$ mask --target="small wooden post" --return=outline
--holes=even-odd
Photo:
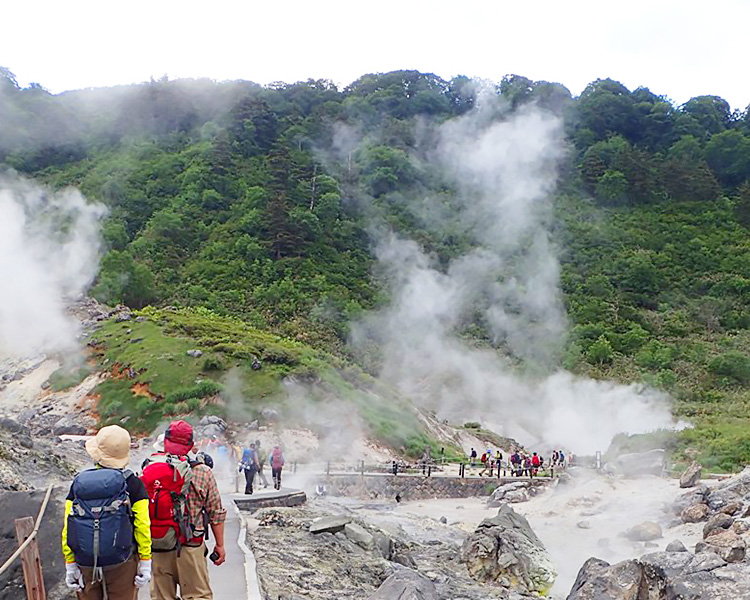
[[[35,538],[26,548],[21,555],[24,579],[27,595],[27,600],[46,600],[46,592],[44,585],[42,569],[37,541]],[[23,543],[34,530],[35,520],[31,517],[25,517],[14,520],[15,526],[16,534],[19,545]]]

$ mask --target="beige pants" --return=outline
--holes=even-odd
[[[150,590],[152,600],[178,600],[177,585],[180,589],[180,598],[184,600],[213,600],[213,594],[210,587],[207,560],[205,555],[206,547],[203,543],[200,547],[182,547],[179,558],[176,551],[153,553],[153,571]]]
[[[84,580],[85,588],[77,594],[77,599],[82,600],[101,600],[105,597],[103,587],[106,587],[106,597],[110,600],[137,600],[137,589],[134,584],[134,580],[137,573],[138,560],[135,554],[126,562],[116,566],[103,568],[104,581],[92,582],[92,568],[80,567]]]

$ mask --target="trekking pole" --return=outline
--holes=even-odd
[[[6,571],[13,562],[24,550],[32,541],[36,536],[40,527],[42,518],[43,517],[53,488],[52,483],[48,488],[37,518],[35,524],[34,528],[27,538],[25,540],[0,568],[0,574]]]

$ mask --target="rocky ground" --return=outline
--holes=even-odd
[[[750,466],[740,474],[709,486],[699,485],[682,494],[665,512],[671,516],[670,528],[677,528],[683,523],[701,524],[703,537],[690,549],[678,541],[669,544],[665,551],[646,554],[637,559],[626,560],[613,565],[595,558],[589,559],[580,572],[567,600],[591,600],[605,598],[616,600],[721,600],[750,598],[750,561],[746,549],[750,541]],[[687,477],[687,472],[682,484],[695,485],[698,477]]]
[[[265,598],[276,600],[360,599],[487,600],[493,598],[511,600],[538,597],[536,592],[548,585],[550,563],[544,561],[544,550],[523,518],[505,507],[494,521],[485,523],[474,536],[445,524],[423,528],[414,517],[388,518],[386,505],[378,506],[385,518],[364,518],[357,509],[333,500],[317,499],[303,507],[264,509],[254,514],[248,530],[248,543],[258,564],[258,579]]]

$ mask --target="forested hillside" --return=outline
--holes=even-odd
[[[169,81],[50,95],[38,84],[21,90],[10,71],[0,68],[0,164],[58,187],[73,185],[111,209],[103,231],[107,249],[93,295],[110,304],[203,307],[375,370],[372,362],[350,352],[346,345],[351,320],[388,300],[370,245],[373,223],[407,233],[440,262],[476,243],[461,227],[427,228],[423,216],[402,198],[419,198],[437,208],[450,205],[455,191],[424,158],[421,142],[425,122],[440,123],[468,112],[486,90],[462,76],[449,80],[413,71],[366,75],[342,90],[324,80],[262,87],[249,82]],[[750,235],[750,110],[740,114],[717,96],[698,96],[680,107],[644,87],[631,91],[613,80],[596,80],[576,98],[562,85],[510,75],[488,92],[501,98],[509,113],[533,104],[564,119],[567,150],[555,201],[555,234],[562,267],[561,282],[571,330],[561,363],[574,372],[629,382],[642,381],[671,392],[676,399],[676,413],[694,418],[697,426],[673,441],[678,452],[695,446],[709,465],[729,468],[750,458]],[[492,344],[479,321],[465,330],[481,344]]]

